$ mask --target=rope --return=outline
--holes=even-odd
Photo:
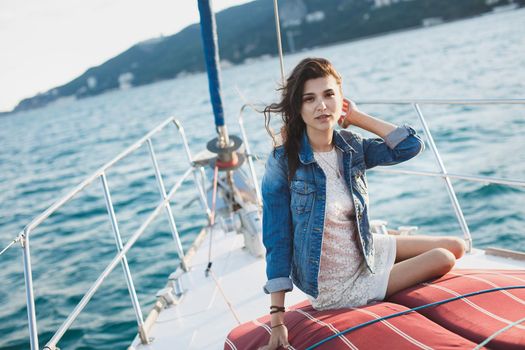
[[[21,240],[22,236],[19,236],[17,237],[10,243],[0,252],[0,256],[6,251],[13,245]]]
[[[449,302],[468,297],[502,290],[517,289],[521,289],[525,288],[525,284],[521,286],[515,286],[501,287],[477,291],[446,299],[440,301],[427,304],[423,305],[407,310],[389,315],[376,319],[369,321],[363,323],[349,328],[345,330],[328,337],[313,345],[307,348],[306,350],[310,350],[315,348],[330,340],[355,330],[357,330],[378,322],[399,316],[400,316],[416,311],[426,308],[441,305]]]
[[[238,315],[234,309],[232,304],[229,300],[225,294],[216,277],[213,271],[211,270],[210,269],[210,273],[216,284],[216,285],[233,315],[235,318],[238,324],[240,325],[241,323],[240,319]]]
[[[509,329],[523,322],[525,322],[525,317],[524,317],[512,323],[497,331],[476,346],[473,350],[478,350],[480,349],[496,337],[498,336]]]

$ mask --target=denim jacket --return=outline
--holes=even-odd
[[[279,291],[291,291],[293,287],[292,282],[301,290],[314,298],[318,296],[318,278],[324,226],[326,202],[326,176],[315,160],[306,132],[304,132],[299,153],[299,165],[292,180],[288,182],[288,167],[283,145],[279,146],[269,154],[262,183],[263,211],[263,242],[266,248],[266,272],[268,280],[263,289],[266,294]],[[343,175],[354,202],[359,243],[367,268],[374,274],[374,248],[369,228],[367,183],[365,170],[380,165],[393,165],[407,160],[419,154],[424,148],[424,143],[409,125],[399,126],[384,138],[364,138],[357,134],[346,130],[334,131],[333,138]]]

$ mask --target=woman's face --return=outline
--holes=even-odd
[[[324,133],[333,129],[342,113],[343,99],[341,88],[334,77],[335,76],[329,75],[328,76],[307,80],[305,83],[302,98],[301,114],[309,134],[319,132]]]

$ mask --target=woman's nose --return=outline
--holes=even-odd
[[[324,101],[325,100],[321,100],[318,106],[318,109],[321,110],[325,110],[327,107]]]

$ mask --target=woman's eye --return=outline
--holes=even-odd
[[[303,101],[304,102],[312,102],[313,100],[313,98],[311,97],[306,97],[308,98],[304,98]]]
[[[335,93],[333,92],[329,92],[325,95],[331,97],[335,95]]]

